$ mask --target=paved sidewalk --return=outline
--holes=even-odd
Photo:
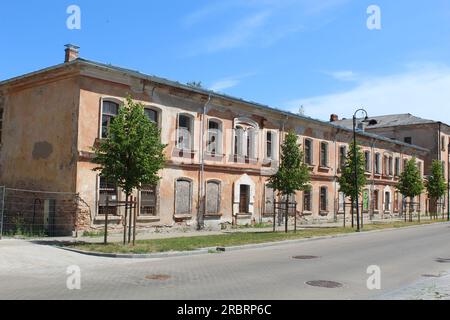
[[[435,274],[424,274],[422,279],[413,284],[408,286],[383,295],[377,298],[377,300],[450,300],[450,270],[447,272],[442,272]]]

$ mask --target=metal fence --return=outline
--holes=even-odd
[[[70,236],[75,229],[75,225],[78,207],[78,198],[77,194],[69,193],[47,192],[31,190],[12,189],[4,187],[0,187],[0,238],[3,236]]]

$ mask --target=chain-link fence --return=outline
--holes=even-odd
[[[74,230],[78,207],[78,195],[71,193],[45,192],[39,191],[15,189],[0,187],[0,236],[71,236]]]

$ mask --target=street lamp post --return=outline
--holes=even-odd
[[[358,168],[357,151],[357,147],[356,145],[357,141],[356,136],[357,114],[362,111],[365,115],[363,122],[367,122],[368,120],[368,115],[367,111],[361,108],[356,111],[353,116],[353,145],[354,151],[353,149],[354,163],[354,179],[355,189],[357,193],[356,200],[356,205],[357,227],[357,232],[361,232],[360,221],[360,210],[359,206],[358,177]]]

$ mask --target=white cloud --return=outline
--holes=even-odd
[[[350,70],[343,70],[343,71],[323,72],[324,74],[328,75],[337,80],[342,81],[353,81],[357,80],[357,74]]]
[[[358,80],[357,85],[351,89],[341,92],[291,101],[286,103],[286,107],[296,113],[300,105],[304,105],[307,115],[328,121],[330,114],[335,113],[343,117],[349,118],[358,107],[364,107],[370,115],[378,115],[400,113],[410,113],[422,117],[434,120],[439,120],[450,124],[450,113],[448,109],[450,105],[450,66],[433,64],[421,65],[410,65],[405,72],[386,76],[370,77]]]
[[[214,82],[209,88],[209,90],[220,92],[226,89],[228,89],[237,86],[240,82],[240,80],[236,79],[225,79]]]
[[[209,86],[209,90],[215,91],[218,92],[222,92],[227,89],[235,87],[240,84],[243,79],[246,78],[250,77],[254,75],[253,73],[246,73],[248,74],[244,74],[236,76],[229,77],[218,80],[214,82]]]
[[[238,22],[228,31],[221,35],[212,37],[207,41],[206,50],[209,52],[214,52],[219,51],[224,49],[228,49],[232,48],[239,47],[246,44],[250,39],[264,24],[266,20],[270,17],[271,13],[268,11],[262,11],[247,17],[243,19]]]
[[[187,51],[189,55],[195,55],[207,53],[212,53],[228,49],[233,49],[245,46],[256,45],[267,47],[272,45],[291,34],[297,33],[305,29],[304,24],[306,17],[318,15],[347,3],[350,0],[248,0],[244,1],[238,0],[231,0],[220,2],[213,2],[189,14],[180,21],[182,25],[189,28],[195,25],[206,25],[218,20],[228,22],[226,28],[217,32],[213,36],[207,35],[194,42],[193,48]],[[232,16],[237,12],[245,12],[245,16],[238,19]],[[210,28],[204,29],[209,32]]]

